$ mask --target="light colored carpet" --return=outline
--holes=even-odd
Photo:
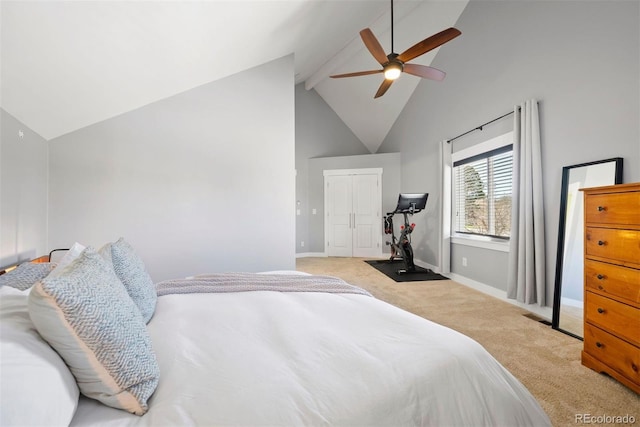
[[[608,377],[597,373],[581,365],[582,342],[528,317],[525,310],[449,280],[397,283],[358,258],[333,258],[301,258],[297,260],[297,270],[311,273],[337,276],[350,283],[366,289],[377,298],[420,316],[459,331],[479,342],[501,363],[529,389],[547,413],[555,426],[576,426],[576,414],[589,414],[593,416],[634,416],[636,425],[640,425],[640,396]]]

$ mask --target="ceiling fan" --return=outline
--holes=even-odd
[[[460,31],[454,28],[448,28],[421,41],[400,54],[395,53],[393,47],[394,24],[393,19],[393,0],[391,0],[391,53],[386,55],[384,50],[371,30],[367,28],[360,31],[360,35],[365,45],[369,51],[382,67],[383,69],[356,72],[329,76],[333,78],[342,78],[384,73],[385,79],[373,98],[378,98],[385,94],[394,81],[403,72],[420,77],[439,81],[443,80],[446,74],[442,71],[432,67],[416,64],[406,63],[432,50],[460,35]]]

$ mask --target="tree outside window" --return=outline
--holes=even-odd
[[[455,201],[455,231],[459,233],[489,236],[508,239],[510,235],[511,219],[512,152],[511,145],[490,152],[454,163]]]

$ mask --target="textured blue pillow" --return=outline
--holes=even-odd
[[[56,277],[46,278],[34,285],[30,293],[28,304],[30,316],[39,333],[63,358],[74,376],[82,394],[100,401],[107,405],[140,415],[148,411],[147,401],[156,389],[159,378],[159,369],[146,326],[139,311],[111,267],[94,249],[88,247]]]
[[[21,290],[25,290],[29,288],[39,281],[46,277],[53,269],[56,265],[52,263],[23,263],[14,269],[0,276],[0,286],[9,286]]]
[[[101,248],[99,252],[106,259],[111,261],[114,270],[117,276],[123,284],[131,298],[139,309],[145,322],[148,323],[154,314],[157,301],[157,293],[155,285],[146,270],[143,261],[138,257],[131,245],[121,238],[114,243],[110,243]]]

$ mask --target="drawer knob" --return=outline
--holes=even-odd
[[[604,345],[600,342],[596,342],[596,346],[599,348],[602,348]]]
[[[598,243],[599,246],[603,246],[607,243],[605,241],[599,240]]]
[[[638,372],[638,366],[632,363],[631,367],[634,372]]]
[[[602,314],[606,311],[604,309],[599,307],[598,309],[597,307],[597,312],[601,314]]]
[[[599,274],[596,276],[598,280],[602,280],[604,279],[604,275],[600,274]]]
[[[599,211],[601,212],[606,210],[607,209],[603,206],[598,206],[597,210],[598,208],[598,212]]]

